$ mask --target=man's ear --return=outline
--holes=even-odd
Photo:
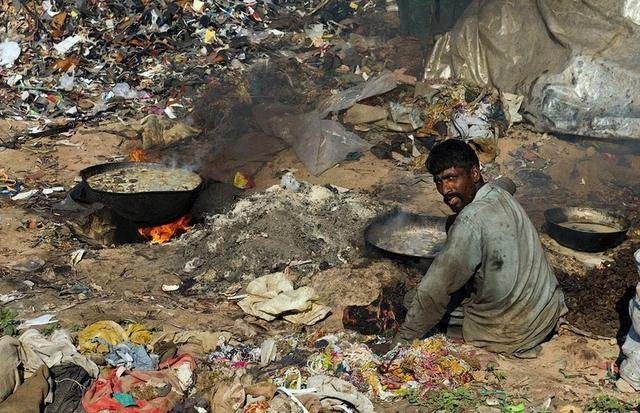
[[[471,176],[474,183],[475,184],[479,183],[481,181],[482,177],[481,175],[479,166],[475,165],[471,167]]]

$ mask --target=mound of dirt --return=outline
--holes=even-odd
[[[640,247],[640,243],[635,243],[630,246],[622,249],[613,256],[613,262],[601,268],[594,268],[587,273],[586,277],[579,279],[564,272],[556,270],[556,274],[565,294],[566,301],[569,312],[567,318],[569,322],[579,328],[595,334],[611,337],[615,337],[622,342],[631,324],[628,309],[629,300],[635,295],[635,287],[640,280],[633,256],[634,251]]]
[[[353,191],[345,192],[303,183],[297,192],[277,186],[239,201],[230,212],[209,218],[204,229],[193,234],[186,241],[185,262],[199,268],[190,272],[202,287],[213,287],[218,291],[234,283],[245,283],[255,278],[284,268],[290,264],[298,274],[304,276],[348,262],[362,256],[364,247],[363,231],[372,218],[383,212],[383,207],[364,194]]]

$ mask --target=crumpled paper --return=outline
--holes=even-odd
[[[237,303],[245,313],[269,321],[273,320],[281,316],[287,321],[296,324],[312,325],[323,319],[332,309],[318,302],[320,298],[315,290],[311,287],[306,286],[294,290],[293,283],[281,272],[263,276],[254,280],[246,287],[247,297]]]
[[[228,332],[213,332],[196,330],[174,331],[165,331],[161,334],[155,335],[151,343],[152,348],[155,348],[160,342],[171,342],[177,345],[194,344],[201,347],[203,353],[208,353],[213,351],[219,346],[225,343],[231,338],[232,334]]]
[[[374,413],[375,409],[368,397],[358,391],[356,387],[350,383],[335,377],[323,375],[316,375],[309,378],[307,382],[308,387],[315,388],[320,399],[322,407],[328,410],[334,410],[336,405],[344,404],[340,402],[346,402],[347,405],[353,406],[360,413]]]
[[[210,400],[211,405],[214,412],[230,413],[234,412],[243,407],[246,398],[246,394],[243,385],[236,381],[232,383],[222,383],[213,394]]]

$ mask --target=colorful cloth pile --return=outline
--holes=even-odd
[[[360,390],[373,397],[388,401],[408,395],[423,394],[440,388],[454,388],[474,380],[472,374],[473,368],[467,361],[457,355],[444,336],[437,336],[421,341],[416,341],[409,346],[395,349],[383,356],[378,356],[365,344],[347,344],[343,347],[336,345],[328,345],[323,352],[317,353],[310,357],[307,368],[314,374],[322,373],[334,375],[352,383]]]
[[[184,397],[184,392],[192,383],[192,375],[195,368],[195,359],[190,355],[183,355],[177,358],[169,360],[161,364],[158,371],[129,371],[122,367],[110,370],[106,377],[98,378],[84,394],[82,400],[82,406],[87,413],[112,412],[132,412],[161,413],[170,411],[177,402]]]

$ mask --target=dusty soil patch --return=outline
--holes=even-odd
[[[600,335],[617,338],[619,342],[623,340],[631,324],[628,309],[629,300],[635,295],[635,287],[640,279],[633,258],[634,251],[640,247],[640,242],[636,241],[627,247],[619,251],[612,257],[613,261],[605,264],[602,268],[594,268],[589,271],[584,278],[577,278],[560,270],[556,270],[556,274],[565,294],[567,305],[570,311],[566,318],[573,324],[584,330]]]
[[[390,261],[385,260],[371,263],[363,262],[361,266],[352,265],[333,268],[316,274],[311,281],[310,285],[316,289],[324,302],[332,308],[332,313],[328,319],[323,322],[323,328],[329,331],[346,328],[344,315],[348,308],[365,308],[371,305],[373,310],[379,302],[380,295],[387,296],[382,291],[399,291],[392,303],[397,307],[401,307],[405,292],[417,276],[406,269]],[[407,310],[399,309],[397,316],[402,316],[401,312]],[[362,315],[368,318],[372,314]]]

